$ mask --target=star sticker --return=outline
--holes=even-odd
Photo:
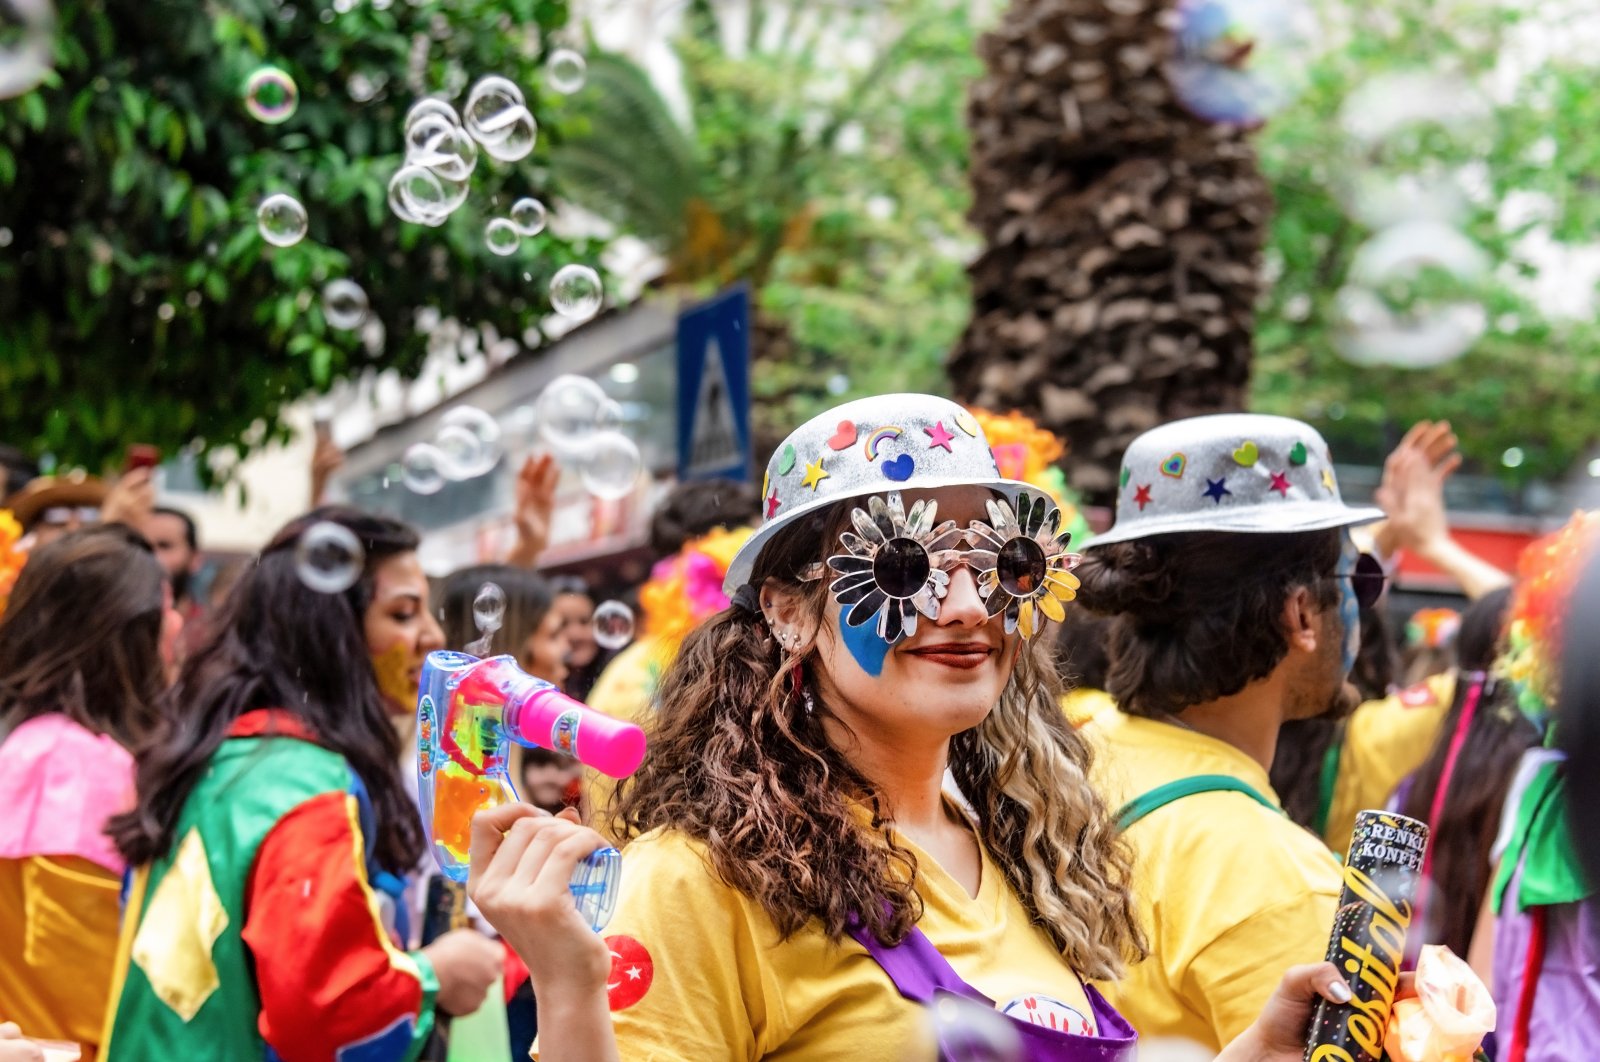
[[[1268,490],[1279,492],[1281,496],[1286,498],[1291,485],[1285,472],[1276,472],[1271,474],[1272,482]]]
[[[1326,489],[1331,492],[1335,490],[1335,481],[1332,471],[1325,467],[1322,472],[1322,482]]]
[[[1223,496],[1231,496],[1231,491],[1227,489],[1225,477],[1214,480],[1207,479],[1208,486],[1202,494],[1210,498],[1219,506]]]
[[[942,447],[948,452],[953,452],[950,444],[954,436],[943,427],[942,422],[936,422],[932,427],[923,429],[925,433],[929,435],[931,439],[929,448]]]
[[[1150,494],[1151,488],[1151,484],[1145,484],[1137,487],[1134,501],[1142,512],[1147,504],[1151,503],[1152,499]]]
[[[801,482],[815,492],[823,479],[830,478],[830,474],[823,469],[823,461],[820,457],[818,460],[807,464],[807,471]]]
[[[767,519],[772,519],[776,514],[781,504],[776,489],[772,493],[766,500],[767,505],[766,512]]]

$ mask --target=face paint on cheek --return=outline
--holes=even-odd
[[[411,681],[409,670],[411,656],[407,644],[402,641],[379,653],[372,654],[371,659],[379,691],[390,704],[393,711],[402,712],[411,710],[417,698],[418,691]]]
[[[1360,608],[1354,589],[1353,579],[1349,578],[1355,571],[1358,550],[1346,532],[1336,571],[1340,590],[1339,613],[1344,631],[1344,639],[1342,647],[1342,665],[1344,674],[1348,676],[1353,669],[1360,646]]]
[[[855,661],[868,676],[875,678],[881,676],[891,646],[877,635],[875,625],[871,623],[855,626],[844,623],[841,618],[840,627],[841,639]]]

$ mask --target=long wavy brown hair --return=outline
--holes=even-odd
[[[814,640],[785,652],[769,634],[760,616],[734,607],[719,613],[691,633],[662,679],[649,731],[650,751],[640,771],[617,788],[609,809],[626,838],[669,827],[704,843],[718,878],[761,905],[785,940],[816,919],[830,939],[839,940],[857,917],[881,943],[904,941],[923,912],[915,889],[916,855],[896,839],[875,785],[830,744],[822,720],[830,713],[808,673],[819,665]],[[1060,684],[1043,644],[1025,645],[1000,701],[981,724],[952,738],[949,759],[954,777],[977,814],[978,837],[1030,914],[1080,976],[1112,980],[1146,952],[1130,899],[1131,850],[1121,840],[1107,807],[1089,783],[1090,749],[1065,723],[1058,702]],[[796,574],[820,559],[846,521],[843,504],[784,529],[762,550],[750,584],[776,579],[801,596],[822,632],[827,582],[802,583]],[[811,689],[815,710],[806,711],[804,689]]]

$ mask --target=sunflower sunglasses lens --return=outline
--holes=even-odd
[[[921,589],[929,577],[932,565],[928,552],[921,543],[909,538],[898,537],[890,540],[878,551],[872,566],[873,575],[878,587],[891,597],[902,599],[912,597]]]
[[[1048,573],[1048,562],[1043,548],[1034,540],[1019,537],[1009,540],[998,553],[996,571],[1000,585],[1007,593],[1015,597],[1027,597],[1037,592],[1044,582]]]

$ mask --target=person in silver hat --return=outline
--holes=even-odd
[[[540,1008],[541,1059],[834,1059],[887,1062],[919,1057],[940,991],[962,996],[1029,1060],[1131,1060],[1135,1034],[1088,982],[1114,978],[1143,945],[1131,916],[1130,865],[1107,808],[1090,784],[1088,746],[1063,721],[1042,630],[1065,615],[1079,583],[1059,512],[1039,489],[1002,478],[978,423],[958,405],[927,395],[892,395],[849,403],[797,429],[770,459],[762,489],[765,521],[730,563],[726,589],[734,604],[692,632],[660,681],[645,763],[610,805],[627,836],[618,909],[602,943],[576,915],[566,887],[577,859],[601,844],[596,833],[508,805],[474,821],[471,896],[529,965]],[[1311,999],[1350,997],[1331,964],[1292,970],[1271,1016],[1244,1034],[1226,1057],[1298,1061]],[[941,791],[948,768],[974,812],[971,817]],[[959,1006],[943,1046],[970,1030]]]
[[[1139,915],[1151,934],[1151,952],[1111,994],[1145,1036],[1183,1038],[1215,1051],[1248,1026],[1277,987],[1277,970],[1323,956],[1341,882],[1335,859],[1321,841],[1285,817],[1268,775],[1281,724],[1354,707],[1358,697],[1346,681],[1360,640],[1360,608],[1375,601],[1384,581],[1380,564],[1357,553],[1347,529],[1382,517],[1381,510],[1344,505],[1326,443],[1308,424],[1280,417],[1233,414],[1184,419],[1151,430],[1131,443],[1124,458],[1115,525],[1089,545],[1080,569],[1082,606],[1112,618],[1107,689],[1120,710],[1099,713],[1084,732],[1103,753],[1095,776],[1137,848]]]

